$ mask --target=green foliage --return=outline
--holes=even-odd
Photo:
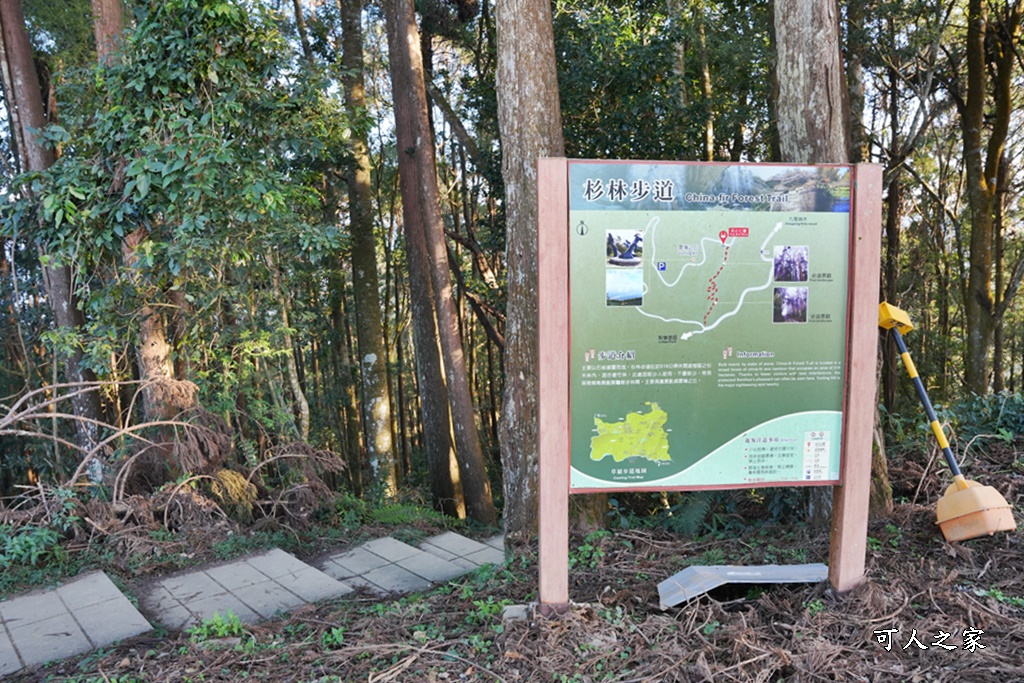
[[[42,132],[48,143],[62,147],[58,162],[44,173],[21,176],[12,186],[18,201],[6,202],[0,211],[0,235],[42,243],[51,262],[70,263],[91,276],[78,279],[86,326],[51,338],[55,351],[85,350],[85,364],[102,376],[116,371],[110,365],[137,331],[140,310],[165,305],[169,291],[181,294],[175,328],[178,360],[189,363],[203,402],[222,415],[245,406],[244,425],[282,435],[292,429],[293,418],[286,401],[268,391],[268,372],[290,348],[285,341],[279,305],[268,284],[271,272],[264,255],[277,251],[284,284],[336,252],[344,244],[336,221],[323,213],[320,188],[324,164],[340,164],[348,152],[347,118],[313,72],[295,77],[292,48],[278,30],[281,19],[264,4],[233,0],[169,0],[136,3],[117,58],[104,65],[64,73],[60,91],[61,123]],[[302,324],[308,315],[297,309],[292,325]],[[126,257],[125,239],[139,242]]]
[[[367,509],[365,516],[367,522],[378,523],[393,526],[403,526],[423,522],[438,524],[443,524],[445,520],[444,515],[437,511],[421,505],[417,505],[396,503]]]
[[[990,598],[1004,604],[1020,609],[1024,609],[1024,598],[1006,595],[1001,589],[993,587],[989,589],[979,589],[975,591],[976,595]]]
[[[51,559],[59,559],[63,556],[59,543],[59,537],[56,531],[48,527],[34,526],[26,526],[14,529],[6,525],[0,525],[0,569],[7,569],[13,565],[25,565],[35,567]]]
[[[216,612],[213,616],[186,630],[192,643],[201,643],[213,638],[241,637],[245,632],[244,626],[233,612],[229,611],[223,616]]]
[[[768,92],[769,16],[767,2],[742,3],[690,0],[670,6],[652,1],[581,3],[576,0],[560,0],[554,4],[554,27],[562,113],[568,157],[594,158],[703,159],[702,142],[707,121],[714,121],[716,158],[729,158],[743,152],[752,158],[769,158]],[[703,92],[700,81],[702,62],[707,64],[711,86],[710,93]]]
[[[827,607],[823,600],[819,598],[814,598],[803,603],[804,608],[807,610],[809,616],[812,617],[827,611]]]
[[[320,640],[321,647],[326,650],[330,650],[340,648],[344,643],[344,639],[345,627],[331,627],[322,633]]]
[[[570,550],[569,557],[569,568],[581,567],[594,568],[598,567],[605,555],[605,551],[601,546],[602,541],[611,536],[610,532],[603,530],[598,530],[590,533],[586,536],[583,542],[574,550]]]
[[[475,609],[466,615],[466,622],[470,624],[481,625],[489,622],[502,614],[505,607],[514,604],[512,600],[506,599],[495,600],[493,595],[484,600],[474,600],[473,603]]]

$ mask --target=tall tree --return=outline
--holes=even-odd
[[[342,58],[345,105],[353,125],[351,144],[351,156],[346,173],[348,187],[355,314],[362,388],[362,402],[367,454],[371,467],[390,495],[396,491],[396,455],[392,437],[391,398],[387,378],[387,355],[384,342],[378,279],[377,250],[374,232],[369,149],[367,138],[369,127],[363,122],[366,105],[361,20],[362,0],[339,0],[342,29]],[[455,498],[451,489],[441,493],[441,499]]]
[[[529,537],[537,525],[538,444],[537,421],[538,390],[536,367],[539,351],[536,324],[538,311],[536,246],[537,242],[537,159],[564,156],[564,148],[550,3],[540,0],[498,0],[496,7],[498,120],[502,144],[502,176],[505,184],[506,258],[508,277],[505,364],[505,387],[500,434],[505,496],[504,520],[507,537]]]
[[[774,32],[777,56],[778,96],[776,109],[781,161],[792,163],[845,163],[849,161],[848,98],[840,45],[838,9],[835,0],[774,0]],[[829,491],[811,489],[809,517],[817,524],[827,523],[831,510]]]
[[[410,251],[423,250],[428,266],[428,280],[431,286],[446,380],[456,450],[468,517],[486,524],[497,524],[497,517],[482,453],[454,301],[441,210],[433,141],[431,134],[420,42],[411,0],[387,0],[383,3],[386,18],[392,86],[395,97],[396,134],[398,140],[399,168],[407,246]],[[421,387],[421,392],[432,391],[433,387]],[[414,282],[413,287],[424,286]]]
[[[993,289],[994,260],[996,253],[996,210],[998,182],[1013,111],[1012,86],[1014,69],[1020,55],[1017,50],[1024,4],[1017,0],[1002,2],[995,22],[989,22],[989,1],[971,0],[968,4],[968,24],[966,50],[967,71],[966,98],[958,103],[962,130],[967,194],[971,221],[970,260],[966,299],[964,303],[967,344],[965,359],[964,383],[967,390],[980,395],[988,392],[990,385],[990,364],[995,326],[1013,297],[1000,293],[1001,301],[997,302]],[[989,107],[990,88],[994,96]]]
[[[43,144],[38,136],[48,123],[44,112],[43,97],[25,23],[21,0],[4,0],[0,5],[0,32],[2,36],[4,88],[23,171],[41,172],[53,166],[56,157],[53,149]],[[75,337],[84,325],[84,317],[77,304],[75,274],[71,265],[52,262],[44,264],[44,280],[56,327],[71,336],[72,340],[63,351],[63,362],[66,382],[89,383],[96,381],[95,374],[83,364],[83,352]],[[98,442],[98,427],[102,414],[98,394],[91,390],[79,390],[72,394],[72,408],[76,418],[75,423],[78,445],[85,452],[91,451]],[[100,476],[100,470],[93,466],[90,471],[94,480]],[[46,252],[50,245],[41,244],[42,251]]]

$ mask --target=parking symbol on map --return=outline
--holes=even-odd
[[[660,271],[665,271],[667,267],[667,263],[663,261],[659,261],[661,262],[657,262],[657,270]]]

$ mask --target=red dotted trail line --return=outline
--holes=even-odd
[[[726,245],[723,257],[722,264],[715,273],[708,281],[708,286],[706,290],[709,305],[703,319],[703,324],[707,325],[709,319],[714,309],[717,305],[719,301],[718,296],[718,290],[717,279],[724,269],[729,256],[730,247]]]

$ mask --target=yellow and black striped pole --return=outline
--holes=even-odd
[[[879,305],[879,326],[893,332],[902,360],[928,416],[931,428],[944,453],[954,480],[936,504],[936,519],[946,540],[950,542],[964,540],[993,534],[998,531],[1011,531],[1016,529],[1016,521],[1013,514],[1013,508],[996,488],[967,480],[962,474],[904,342],[900,331],[909,331],[914,328],[905,311],[884,302]]]
[[[892,331],[904,366],[912,381],[930,422],[930,426],[945,456],[950,469],[954,477],[953,482],[960,488],[966,488],[967,484],[962,474],[948,441],[940,424],[913,361],[910,356],[899,329],[913,330],[913,326],[905,312],[889,304],[883,302],[879,309],[879,326]]]

